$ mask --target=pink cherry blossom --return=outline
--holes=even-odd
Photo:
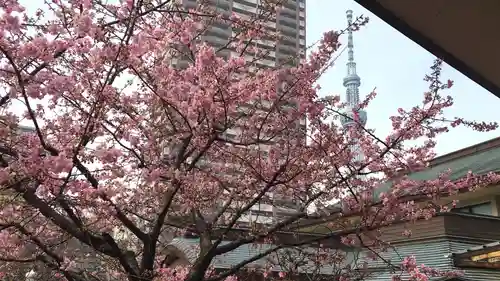
[[[435,207],[444,196],[497,183],[500,179],[495,173],[477,175],[472,171],[458,181],[450,178],[452,171],[446,171],[432,179],[414,180],[408,174],[428,168],[429,162],[435,155],[436,137],[462,125],[476,131],[492,131],[498,124],[447,116],[447,109],[453,106],[452,81],[442,82],[440,74],[442,62],[437,59],[425,79],[430,85],[420,104],[410,108],[394,106],[394,115],[386,121],[393,125],[390,134],[380,136],[359,124],[348,131],[329,120],[347,110],[338,96],[319,98],[319,78],[334,65],[345,29],[326,31],[310,50],[307,58],[288,58],[274,69],[261,66],[272,52],[252,43],[283,40],[283,34],[268,27],[282,9],[282,1],[267,1],[256,15],[249,17],[221,12],[205,1],[189,11],[171,1],[132,1],[63,0],[41,1],[44,9],[27,9],[16,0],[0,0],[0,276],[19,281],[25,265],[62,280],[95,280],[103,279],[137,281],[237,281],[245,273],[262,275],[266,279],[294,279],[305,266],[316,269],[334,268],[332,280],[359,280],[372,261],[381,261],[381,255],[391,247],[381,239],[377,229],[399,222],[410,224],[448,210],[447,206]],[[414,257],[406,257],[401,265],[387,264],[400,271],[392,280],[405,276],[418,280],[454,275],[458,272],[442,272],[417,263]],[[266,218],[253,211],[265,205],[279,204],[280,197],[289,198],[297,207],[285,218]],[[212,26],[231,25],[231,35],[226,44],[212,46],[200,39],[209,36]],[[246,246],[261,253],[235,264],[216,269],[216,262]],[[312,221],[329,221],[312,227],[323,231],[310,241],[295,233],[295,225]],[[329,247],[329,241],[338,239],[346,246],[364,249],[364,261],[350,263],[349,252]],[[169,244],[172,237],[193,236],[200,242],[189,250],[181,250]],[[353,138],[366,157],[362,161],[354,161]],[[367,108],[378,93],[373,89],[358,107]],[[375,198],[376,189],[388,182],[393,185]],[[357,30],[368,21],[360,17],[351,28]],[[340,208],[322,208],[333,202],[341,202]],[[292,237],[286,244],[280,237],[284,233]],[[352,116],[360,123],[356,110]],[[345,220],[350,216],[356,216],[358,220]]]

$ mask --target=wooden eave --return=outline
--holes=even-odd
[[[461,253],[457,253],[452,255],[454,266],[461,268],[476,268],[489,269],[500,270],[500,256],[498,255],[500,251],[500,244],[496,242],[496,245],[492,246],[488,246],[486,245],[481,248],[473,250],[469,250]],[[498,253],[493,261],[488,259],[492,258],[487,255],[492,253]]]
[[[359,4],[396,29],[404,35],[447,63],[498,97],[500,97],[500,46],[500,36],[496,29],[500,24],[500,18],[497,13],[500,9],[500,1],[492,0],[473,1],[469,0],[426,0],[412,1],[390,0],[354,0]]]

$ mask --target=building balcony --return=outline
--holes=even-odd
[[[392,244],[401,243],[408,243],[414,241],[432,240],[444,238],[451,240],[458,240],[475,244],[482,244],[500,240],[500,217],[469,214],[453,212],[441,214],[428,220],[422,220],[410,225],[406,224],[396,224],[386,227],[381,230],[381,239]],[[411,230],[412,235],[409,238],[402,235],[405,228]]]
[[[490,269],[500,269],[500,264],[497,257],[500,256],[498,240],[500,236],[500,218],[491,216],[485,216],[451,212],[442,214],[428,220],[421,220],[411,224],[397,224],[381,229],[380,239],[390,243],[391,247],[385,252],[379,254],[386,260],[390,260],[395,264],[400,264],[406,256],[414,256],[417,262],[441,271],[460,270],[463,274],[464,280],[498,280],[498,273]],[[376,260],[370,263],[368,270],[373,274],[367,281],[380,280],[391,280],[391,268],[382,260]],[[401,234],[407,229],[411,230],[411,237],[406,237]],[[461,280],[463,279],[445,279],[449,280]],[[361,248],[361,253],[366,252]]]

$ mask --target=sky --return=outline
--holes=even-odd
[[[409,108],[420,103],[424,93],[429,87],[423,79],[424,75],[428,73],[435,57],[430,53],[358,4],[353,0],[306,0],[306,38],[307,44],[311,44],[321,38],[322,33],[329,30],[341,30],[347,26],[346,10],[353,9],[353,18],[362,15],[370,18],[369,23],[359,31],[354,33],[354,55],[357,66],[357,71],[361,79],[360,94],[362,98],[376,87],[377,96],[367,109],[368,115],[367,126],[376,130],[377,135],[387,135],[391,129],[391,124],[388,117],[394,114],[399,107]],[[455,105],[446,112],[446,117],[463,117],[469,120],[494,121],[500,121],[500,99],[495,96],[450,66],[444,65],[442,78],[445,82],[448,78],[454,81],[454,86],[448,93],[455,99]],[[500,136],[500,130],[487,133],[476,132],[466,128],[458,128],[438,137],[436,150],[439,155],[444,154]],[[347,52],[344,52],[337,61],[335,66],[323,76],[319,82],[322,88],[320,94],[325,95],[339,94],[345,99],[345,90],[342,84],[342,80],[346,73]],[[346,45],[347,36],[341,37],[341,41]]]
[[[427,51],[378,18],[353,0],[306,0],[306,38],[307,44],[311,44],[321,38],[322,33],[329,30],[340,30],[347,27],[345,10],[353,10],[354,18],[362,14],[370,18],[369,24],[354,34],[354,53],[358,74],[361,78],[361,99],[376,87],[377,91],[377,96],[367,109],[368,115],[367,127],[375,129],[378,136],[387,136],[391,129],[391,124],[388,118],[396,112],[398,107],[409,108],[420,103],[424,92],[429,87],[423,80],[424,75],[428,73],[431,65],[435,57]],[[455,83],[450,93],[455,101],[454,107],[447,111],[446,117],[451,118],[458,116],[470,120],[493,121],[500,120],[500,99],[446,64],[443,73],[443,80],[452,79]],[[500,130],[487,133],[475,132],[467,128],[460,127],[440,136],[437,140],[437,153],[441,155],[500,136]],[[344,52],[337,61],[335,66],[326,73],[320,80],[321,89],[320,96],[339,94],[344,98],[345,90],[342,84],[342,80],[346,73],[347,52]],[[27,7],[32,11],[40,7],[42,3],[32,5],[31,0],[20,0],[22,4],[31,3]],[[342,36],[341,40],[345,46],[347,38]]]

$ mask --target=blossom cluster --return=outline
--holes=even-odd
[[[453,98],[443,95],[453,83],[440,81],[441,60],[436,61],[427,79],[431,86],[420,104],[410,109],[398,108],[390,119],[393,129],[389,136],[378,136],[360,124],[348,130],[325,120],[344,111],[339,98],[320,99],[318,80],[333,65],[344,31],[327,31],[312,48],[307,58],[291,58],[271,69],[257,66],[271,53],[251,42],[281,40],[283,35],[267,27],[285,2],[280,0],[264,1],[258,13],[249,17],[217,11],[207,0],[189,11],[173,1],[151,0],[102,1],[98,0],[45,0],[40,10],[32,11],[17,0],[0,0],[0,270],[10,277],[26,271],[21,265],[41,266],[40,274],[57,275],[63,280],[95,280],[105,275],[116,280],[144,281],[187,280],[235,281],[243,271],[258,272],[269,279],[290,279],[305,265],[289,264],[290,272],[275,269],[277,265],[270,262],[258,268],[249,265],[285,248],[320,248],[315,252],[303,251],[304,264],[319,268],[335,265],[334,273],[342,280],[355,280],[368,262],[349,263],[347,254],[339,252],[332,254],[313,240],[280,245],[264,254],[221,271],[210,268],[212,260],[247,244],[278,243],[277,234],[292,231],[292,226],[308,219],[321,220],[331,217],[329,213],[310,213],[311,208],[337,201],[343,202],[339,217],[358,216],[360,222],[351,229],[339,221],[335,230],[316,239],[325,241],[338,231],[345,245],[357,246],[359,241],[348,235],[372,230],[400,221],[414,221],[435,215],[437,210],[402,199],[409,195],[420,195],[432,202],[448,194],[498,182],[498,176],[469,174],[456,182],[445,173],[430,181],[416,181],[400,175],[425,169],[435,154],[436,137],[461,124],[478,131],[496,130],[497,124],[446,118],[445,110],[453,105]],[[296,207],[286,218],[266,223],[241,220],[261,204],[277,202],[277,195],[294,202]],[[178,253],[169,252],[168,237],[192,233],[200,240],[194,264]],[[231,26],[232,33],[224,46],[212,46],[202,40],[214,26]],[[449,274],[418,266],[409,258],[401,267],[415,280]],[[394,182],[392,188],[374,200],[373,192],[386,181]],[[354,138],[366,157],[363,161],[354,161]],[[374,236],[370,247],[383,251],[384,244]],[[359,106],[365,108],[376,95],[374,90]],[[360,19],[353,24],[358,28],[366,23],[366,19]],[[228,237],[234,237],[233,242],[221,243]],[[409,142],[420,143],[409,147],[403,145]]]

